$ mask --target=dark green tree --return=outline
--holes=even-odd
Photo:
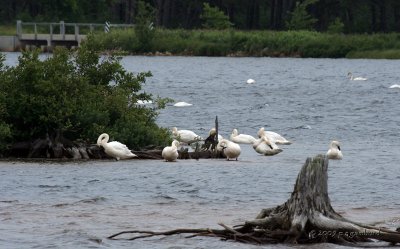
[[[286,28],[289,30],[314,30],[314,26],[317,21],[317,19],[311,16],[307,11],[307,7],[317,2],[319,0],[306,0],[302,2],[296,2],[296,6],[295,8],[290,14],[289,20],[286,23]]]
[[[139,45],[139,50],[142,52],[146,52],[150,51],[153,39],[155,35],[154,23],[155,17],[155,11],[153,7],[149,4],[143,1],[139,1],[137,5],[138,12],[136,17],[135,30],[135,34],[137,38]]]
[[[222,11],[217,7],[211,7],[208,3],[204,3],[203,6],[203,12],[200,17],[203,21],[203,27],[207,29],[227,29],[233,26],[233,24],[229,21],[229,17]]]

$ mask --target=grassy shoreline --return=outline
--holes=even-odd
[[[223,31],[211,30],[173,30],[157,29],[152,40],[145,51],[139,44],[138,39],[133,30],[115,30],[107,34],[94,34],[91,40],[98,46],[105,50],[120,50],[130,54],[167,55],[206,56],[254,56],[314,58],[359,58],[400,59],[400,33],[380,34],[355,34],[351,35],[322,33],[318,32],[302,31],[247,31],[227,30]]]
[[[193,56],[230,56],[239,57],[243,56],[260,57],[287,57],[310,58],[355,58],[378,59],[400,59],[400,33],[374,34],[335,34],[307,31],[270,31],[266,30],[254,31],[226,30],[212,30],[156,29],[153,38],[145,46],[141,45],[139,37],[135,33],[134,29],[116,29],[106,34],[101,32],[92,34],[90,41],[96,46],[105,51],[120,51],[124,54],[139,55],[170,55]],[[16,32],[9,26],[0,26],[0,35],[9,35]]]

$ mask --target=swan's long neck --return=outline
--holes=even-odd
[[[97,145],[101,146],[99,145],[102,145],[103,146],[107,144],[109,139],[109,135],[105,133],[104,133],[100,135],[97,141]]]

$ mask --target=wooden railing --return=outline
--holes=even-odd
[[[130,28],[135,26],[132,24],[111,24],[107,22],[105,24],[91,23],[67,23],[63,21],[58,22],[23,22],[20,20],[18,20],[16,30],[17,36],[20,41],[25,42],[45,41],[49,47],[54,43],[59,42],[74,42],[79,45],[82,39],[84,39],[89,33],[94,32],[107,32],[111,29],[116,28]]]

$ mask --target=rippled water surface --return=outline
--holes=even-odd
[[[143,87],[146,92],[194,104],[189,107],[180,108],[170,105],[161,112],[157,121],[160,126],[192,130],[205,138],[217,115],[221,134],[228,138],[232,129],[255,136],[260,127],[277,132],[294,141],[292,145],[282,146],[283,152],[271,158],[257,155],[250,146],[243,145],[239,161],[211,160],[183,160],[173,163],[151,160],[132,161],[44,162],[0,161],[0,248],[260,248],[256,246],[221,241],[214,238],[197,238],[185,239],[181,236],[163,237],[131,241],[109,241],[106,237],[119,231],[136,229],[151,230],[162,230],[186,227],[197,228],[211,227],[218,228],[218,222],[233,225],[255,217],[262,208],[275,206],[287,200],[292,190],[297,174],[307,157],[326,152],[330,141],[334,139],[341,141],[344,157],[343,161],[331,161],[329,167],[329,194],[334,209],[350,219],[362,222],[372,222],[392,228],[400,226],[400,131],[400,89],[388,89],[392,84],[400,84],[399,62],[394,60],[300,59],[274,58],[146,57],[123,57],[123,65],[131,72],[151,71],[153,75]],[[368,81],[350,81],[345,77],[349,71],[358,76],[368,77]],[[13,65],[18,54],[7,54],[7,63]],[[250,85],[245,83],[250,77],[257,82]]]

